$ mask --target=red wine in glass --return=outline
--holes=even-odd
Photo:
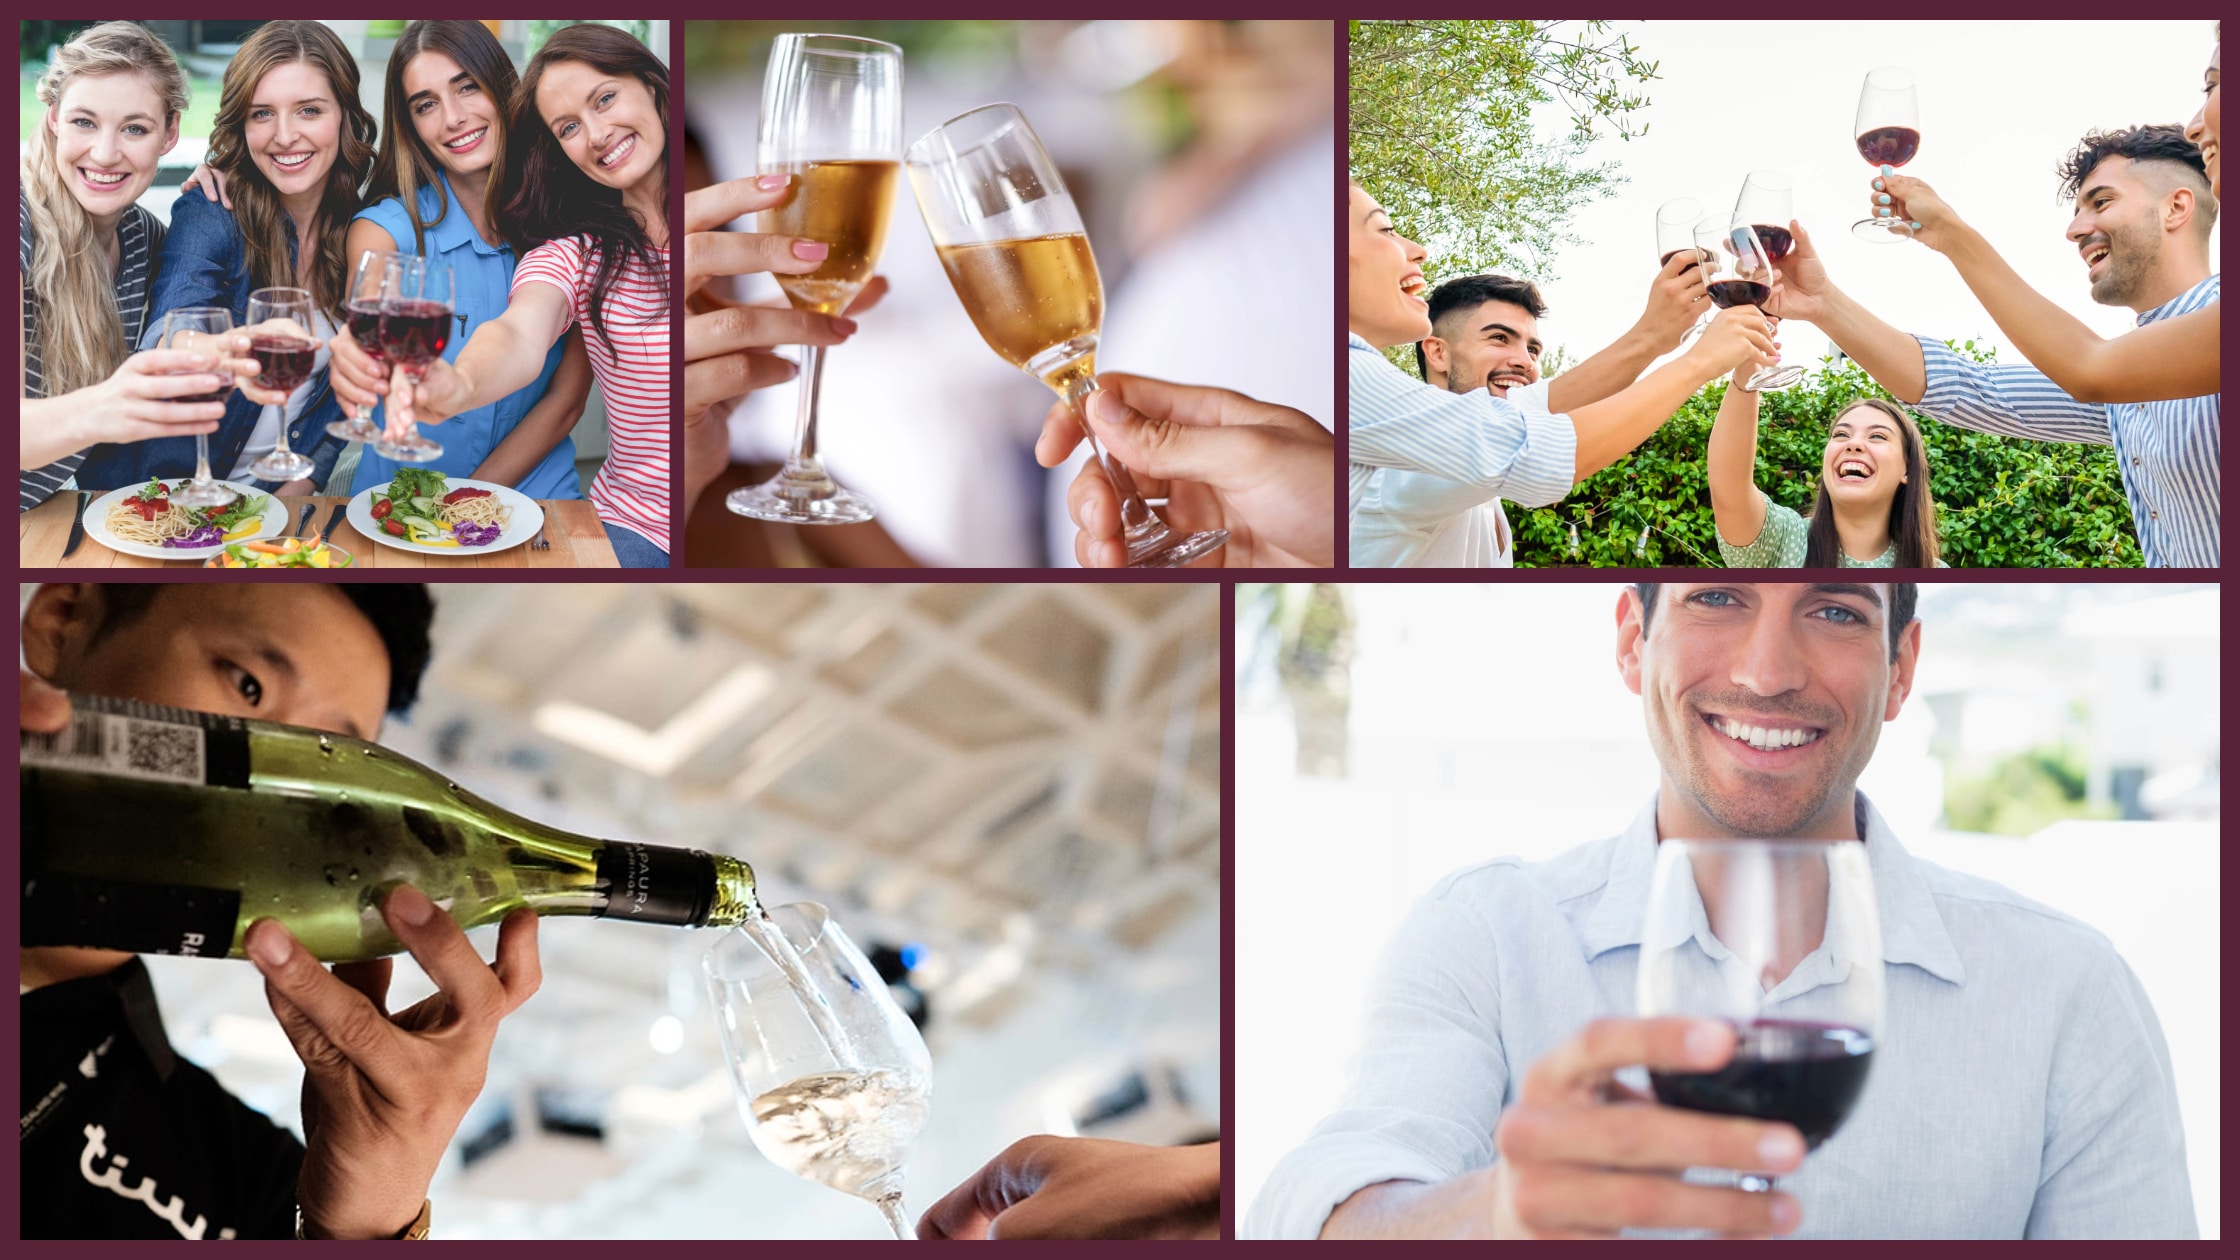
[[[386,361],[381,342],[381,321],[382,313],[380,303],[376,301],[355,301],[345,304],[345,314],[348,328],[353,339],[368,356],[378,361]]]
[[[1793,246],[1793,236],[1787,228],[1768,225],[1753,225],[1753,229],[1757,234],[1769,258],[1774,262],[1778,262],[1785,258]]]
[[[1729,279],[1709,282],[1706,287],[1711,301],[1722,309],[1742,305],[1750,305],[1762,308],[1771,295],[1771,286],[1750,280]]]
[[[1649,1072],[1654,1094],[1661,1104],[1696,1111],[1791,1123],[1801,1132],[1809,1152],[1835,1133],[1857,1102],[1869,1074],[1874,1039],[1858,1029],[1834,1025],[1761,1019],[1739,1027],[1735,1056],[1725,1067],[1706,1073]]]
[[[179,396],[173,400],[180,403],[197,404],[219,402],[224,402],[231,391],[231,387],[201,394]]]
[[[1870,70],[1864,81],[1855,118],[1854,135],[1858,150],[1878,174],[1884,166],[1899,167],[1911,161],[1920,146],[1920,121],[1917,88],[1913,73],[1904,67],[1886,66]],[[1855,237],[1875,243],[1887,243],[1912,237],[1911,227],[1893,213],[1894,201],[1878,187],[1872,215],[1853,224]]]
[[[453,314],[448,304],[422,299],[407,299],[391,303],[381,313],[380,340],[385,358],[404,367],[416,378],[431,362],[440,357],[448,342]]]
[[[1899,167],[1906,165],[1917,153],[1920,141],[1919,131],[1910,127],[1886,126],[1873,129],[1858,136],[1857,143],[1862,156],[1872,165]]]
[[[317,348],[316,343],[296,338],[260,335],[251,339],[251,356],[257,360],[261,369],[255,380],[260,387],[291,393],[312,374]]]

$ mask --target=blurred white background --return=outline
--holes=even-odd
[[[1364,988],[1374,959],[1414,900],[1450,870],[1507,853],[1538,860],[1623,829],[1655,790],[1658,768],[1614,659],[1619,583],[1494,585],[1368,584],[1343,587],[1240,587],[1238,603],[1235,903],[1235,1184],[1241,1213],[1275,1164],[1333,1107],[1358,1043]],[[2106,933],[2146,987],[2168,1040],[2179,1090],[2195,1207],[2203,1238],[2219,1237],[2220,1085],[2219,614],[2215,585],[1923,584],[1923,643],[1915,690],[1859,784],[1916,856],[2001,883]],[[2019,755],[2062,746],[2083,798],[2070,802]],[[1961,830],[1946,813],[1948,779],[1969,825],[2028,828],[2023,836]],[[2005,816],[1989,820],[1975,801],[1991,801]],[[2059,812],[2095,817],[2043,822]]]

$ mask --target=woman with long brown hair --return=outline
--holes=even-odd
[[[667,565],[671,429],[666,145],[669,99],[667,68],[641,42],[614,28],[587,22],[557,31],[526,66],[509,111],[504,194],[497,223],[522,256],[505,314],[472,332],[453,362],[433,362],[415,387],[400,372],[392,379],[344,334],[335,339],[337,387],[353,406],[388,395],[388,431],[399,436],[414,422],[433,422],[501,399],[531,382],[538,364],[571,326],[580,327],[608,415],[610,452],[589,492],[624,568]]]
[[[210,140],[208,165],[225,180],[231,211],[190,186],[174,204],[143,343],[153,342],[163,313],[182,307],[222,307],[243,318],[250,292],[270,287],[300,288],[311,294],[315,327],[300,331],[323,343],[337,325],[346,287],[344,238],[374,153],[375,122],[358,100],[359,67],[334,31],[312,19],[265,22],[245,40],[225,71]],[[289,448],[312,458],[313,472],[288,488],[299,491],[324,484],[343,445],[324,431],[341,413],[327,380],[327,350],[321,344],[312,376],[289,394],[262,388],[240,375],[210,444],[213,469],[235,481],[253,480],[247,470],[285,435]],[[167,438],[128,445],[95,447],[80,473],[81,484],[103,487],[133,484],[157,476],[184,476],[195,467],[192,441]]]
[[[182,350],[134,351],[151,319],[149,295],[166,232],[162,221],[135,203],[153,184],[161,158],[176,145],[188,94],[186,79],[169,48],[139,24],[112,20],[83,31],[56,50],[36,89],[44,109],[35,129],[19,195],[21,215],[20,446],[19,511],[36,507],[81,473],[82,453],[92,445],[212,432],[223,412],[219,404],[174,401],[232,386],[231,364]]]
[[[1759,394],[1739,387],[1751,369],[1745,364],[1730,384],[1708,441],[1707,470],[1719,548],[1728,567],[1877,567],[1918,568],[1945,567],[1941,560],[1925,447],[1916,421],[1899,406],[1880,398],[1858,398],[1835,415],[1823,451],[1821,472],[1809,516],[1774,503],[1754,482]]]

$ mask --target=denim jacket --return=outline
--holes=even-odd
[[[140,349],[154,348],[160,343],[164,313],[181,307],[210,306],[231,309],[237,324],[245,319],[247,298],[253,287],[248,271],[245,240],[231,212],[205,199],[199,189],[189,188],[174,203]],[[93,446],[78,472],[80,487],[103,490],[139,484],[153,477],[181,478],[194,472],[194,438],[190,436]],[[322,491],[345,444],[327,433],[327,424],[343,417],[324,370],[314,377],[310,399],[288,429],[289,447],[313,460],[312,480]],[[212,474],[221,478],[233,467],[255,429],[263,408],[236,390],[228,394],[218,430],[208,436]],[[291,226],[287,238],[291,267],[295,261],[296,240]],[[270,492],[277,483],[253,481],[257,490]]]

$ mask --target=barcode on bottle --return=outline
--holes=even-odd
[[[93,771],[132,778],[198,784],[206,782],[205,733],[198,725],[171,723],[82,710],[73,713],[70,724],[60,732],[24,732],[21,749],[23,764]]]

